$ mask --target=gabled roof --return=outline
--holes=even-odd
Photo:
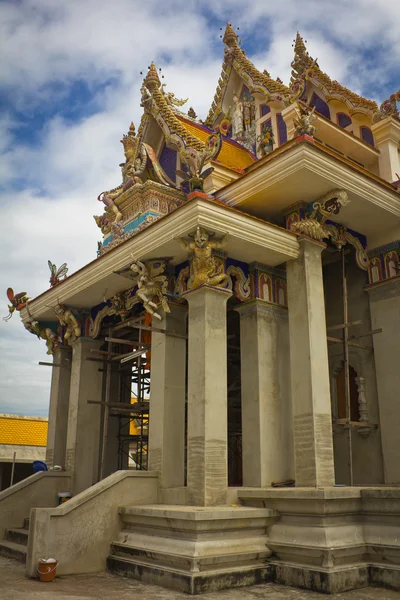
[[[321,70],[317,62],[309,54],[306,48],[304,41],[299,32],[297,33],[294,47],[295,57],[292,63],[291,90],[298,83],[300,78],[311,80],[315,80],[323,86],[325,94],[327,100],[336,98],[345,102],[349,106],[350,110],[361,108],[370,111],[377,111],[377,105],[374,101],[370,100],[356,94],[336,81],[331,79],[328,75]]]
[[[186,129],[178,118],[176,113],[168,103],[162,91],[161,84],[154,61],[152,62],[148,72],[144,80],[142,90],[142,104],[147,112],[151,113],[157,121],[164,133],[166,138],[175,141],[179,148],[188,147],[192,147],[199,151],[203,151],[205,147],[204,143],[197,137],[193,135]]]
[[[227,47],[225,53],[221,76],[219,80],[213,102],[205,122],[208,125],[212,125],[220,113],[222,101],[232,67],[239,76],[243,79],[251,93],[256,92],[264,94],[268,99],[272,98],[281,99],[288,97],[290,92],[289,88],[280,81],[272,78],[267,71],[260,72],[246,56],[239,44],[239,40],[230,23],[228,23],[224,34],[223,41]]]

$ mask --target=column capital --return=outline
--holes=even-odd
[[[298,236],[298,241],[300,245],[300,248],[309,248],[313,247],[317,248],[321,253],[327,246],[327,244],[322,241],[314,239],[310,237],[303,235]]]
[[[230,289],[226,288],[222,288],[208,285],[204,284],[189,291],[187,291],[182,294],[182,296],[189,301],[191,299],[195,296],[199,295],[201,293],[207,292],[211,292],[222,295],[227,301],[231,297],[233,293]]]
[[[248,302],[243,303],[235,307],[233,310],[239,313],[240,317],[243,318],[250,316],[257,315],[280,317],[287,318],[288,312],[288,308],[277,304],[267,302],[260,299],[255,299]]]
[[[82,336],[70,341],[69,344],[71,348],[78,345],[79,343],[80,342],[88,344],[90,343],[94,344],[98,344],[100,345],[104,344],[104,340],[101,340]]]
[[[400,123],[395,119],[391,117],[386,118],[381,120],[371,126],[371,129],[374,135],[375,143],[379,146],[382,142],[391,141],[397,144],[400,140]]]

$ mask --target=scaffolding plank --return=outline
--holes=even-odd
[[[60,367],[62,366],[59,364],[47,362],[40,361],[39,360],[38,365],[43,366]]]
[[[355,342],[349,341],[346,343],[350,346],[351,346],[363,349],[371,350],[374,349],[370,346],[366,346],[361,344],[359,344]],[[336,338],[328,336],[327,339],[329,342],[338,343],[343,343],[343,339],[339,338]]]
[[[347,323],[344,323],[337,325],[329,327],[327,327],[327,330],[330,331],[336,330],[349,328],[349,327],[362,324],[362,321],[360,320],[356,321]]]

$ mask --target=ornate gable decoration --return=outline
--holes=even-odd
[[[226,46],[224,59],[221,76],[219,80],[213,102],[205,122],[206,125],[212,126],[222,110],[222,101],[232,67],[245,83],[250,93],[259,92],[266,98],[266,102],[273,100],[288,101],[289,95],[289,89],[279,80],[274,80],[266,70],[262,74],[246,56],[239,44],[239,40],[230,23],[228,23],[224,34],[223,41]]]
[[[321,70],[316,59],[314,60],[309,54],[306,48],[304,41],[298,31],[294,44],[294,58],[291,64],[292,70],[290,84],[290,101],[294,102],[302,98],[306,90],[306,82],[309,81],[324,92],[326,100],[337,99],[345,103],[348,107],[351,115],[357,112],[361,112],[368,115],[377,110],[377,106],[375,102],[367,99],[356,94],[336,81],[331,79],[328,75]]]

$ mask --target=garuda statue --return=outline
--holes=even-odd
[[[58,304],[57,306],[51,307],[55,313],[60,324],[66,328],[64,335],[64,342],[69,344],[69,340],[73,341],[78,338],[81,334],[81,328],[79,323],[77,319],[71,310],[65,306]]]
[[[154,317],[161,320],[161,316],[157,311],[159,304],[167,314],[170,312],[167,299],[168,284],[168,280],[165,274],[166,262],[162,260],[150,260],[145,263],[137,259],[131,264],[130,269],[136,276],[134,280],[137,286],[137,290],[135,295],[140,301],[147,312]]]
[[[204,229],[198,226],[192,240],[194,241],[188,242],[182,238],[175,238],[184,250],[194,254],[191,266],[191,274],[188,283],[188,290],[193,289],[202,285],[208,285],[218,287],[223,287],[228,282],[229,278],[224,272],[223,264],[215,257],[212,254],[213,249],[223,249],[226,245],[227,239],[227,235],[223,236],[220,240],[212,240],[210,239],[215,234],[211,235]]]

